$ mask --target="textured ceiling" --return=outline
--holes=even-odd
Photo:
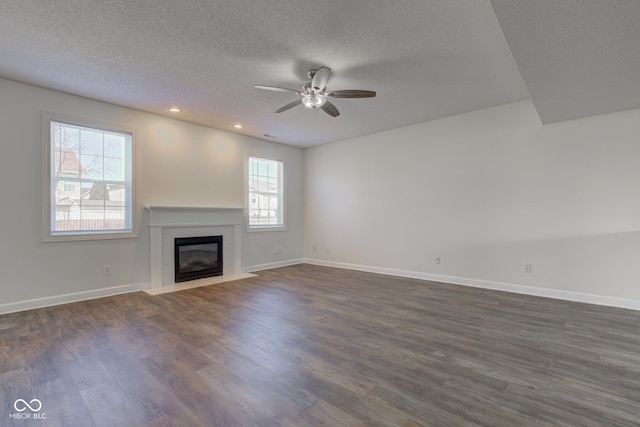
[[[182,108],[179,119],[287,144],[307,147],[448,116],[532,97],[544,122],[629,108],[640,108],[638,61],[638,1],[564,0],[560,1],[490,0],[291,0],[287,1],[223,0],[194,0],[182,2],[171,0],[60,0],[53,2],[29,0],[2,0],[0,19],[0,76],[168,116],[170,105]],[[255,84],[281,86],[296,89],[306,80],[306,71],[319,66],[328,66],[334,71],[327,88],[377,90],[377,98],[332,100],[342,114],[334,119],[320,110],[308,110],[301,106],[277,115],[272,111],[296,99],[295,93],[267,92],[251,87]],[[236,132],[231,125],[242,122],[244,129]]]

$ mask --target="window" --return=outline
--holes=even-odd
[[[248,162],[248,223],[250,229],[280,228],[284,228],[283,171],[283,162],[259,158],[250,156]]]
[[[133,173],[134,135],[132,131],[118,130],[74,120],[59,120],[48,116],[45,122],[47,127],[46,156],[49,165],[47,200],[45,236],[46,241],[125,237],[135,237],[133,227]]]

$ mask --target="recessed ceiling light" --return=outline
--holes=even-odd
[[[170,112],[175,113],[180,113],[181,111],[181,109],[177,107],[171,107],[169,110]]]
[[[241,129],[243,127],[242,124],[238,123],[237,123],[233,125],[234,128]]]

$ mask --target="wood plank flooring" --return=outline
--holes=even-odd
[[[0,426],[296,426],[556,426],[640,426],[640,312],[308,265],[300,265],[260,272],[257,277],[157,296],[141,292],[0,316]],[[14,401],[40,399],[45,419],[15,419]]]

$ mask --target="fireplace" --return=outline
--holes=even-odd
[[[174,239],[175,268],[175,283],[177,283],[209,277],[220,276],[223,274],[223,236],[218,236],[192,237]]]

